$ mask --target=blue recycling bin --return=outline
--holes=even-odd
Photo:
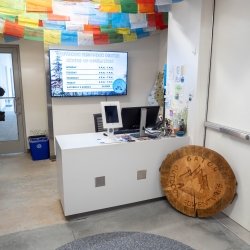
[[[31,154],[32,158],[34,161],[39,160],[47,159],[50,157],[49,150],[49,141],[47,137],[29,137],[29,141]]]

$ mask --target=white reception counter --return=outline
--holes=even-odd
[[[97,139],[104,138],[103,133],[89,133],[83,134],[64,135],[56,136],[56,147],[57,169],[58,189],[61,202],[65,216],[88,212],[142,201],[157,198],[164,196],[160,183],[160,176],[159,169],[163,161],[169,153],[173,151],[189,144],[189,136],[170,138],[165,138],[154,140],[108,144],[98,144]],[[97,177],[105,177],[105,186],[97,187],[95,181]],[[137,171],[146,170],[146,179],[137,180]]]

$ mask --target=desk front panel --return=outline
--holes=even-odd
[[[111,144],[94,147],[88,147],[69,149],[61,151],[62,165],[63,179],[60,188],[63,186],[63,192],[58,192],[64,196],[60,198],[64,201],[63,209],[66,216],[81,213],[112,207],[162,197],[164,194],[160,185],[160,174],[159,169],[163,161],[169,153],[173,151],[189,144],[189,137],[181,138],[168,138],[159,140],[155,140],[127,143]],[[95,187],[95,178],[105,176],[105,186],[99,187]],[[137,170],[147,170],[146,179],[137,180]]]

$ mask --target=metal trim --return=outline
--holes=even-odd
[[[15,99],[15,97],[0,97],[0,99]]]
[[[49,142],[50,156],[50,160],[54,160],[55,158],[54,138],[53,119],[52,100],[50,92],[50,83],[49,64],[49,58],[48,53],[49,49],[49,45],[48,43],[44,43],[44,49],[45,67],[46,86],[47,105],[47,109],[48,125],[48,136]]]
[[[20,115],[22,113],[18,112],[17,113],[17,108],[16,103],[20,98],[19,97],[15,97],[13,100],[14,108],[14,112],[16,115]]]
[[[205,122],[204,125],[207,128],[212,128],[212,129],[220,131],[222,133],[223,133],[239,138],[250,141],[250,132],[246,132],[246,131],[239,130],[229,127],[228,127],[214,123],[210,122]]]
[[[208,110],[210,89],[211,77],[212,59],[213,42],[214,36],[214,26],[215,20],[214,22],[215,16],[215,1],[217,0],[214,0],[213,3],[212,23],[211,31],[211,35],[210,52],[209,69],[208,81],[207,90],[206,106],[206,110],[205,113],[206,115],[205,118],[207,122],[208,114]],[[206,140],[206,126],[205,128],[203,141],[203,145],[205,148]]]
[[[28,149],[28,144],[26,128],[25,114],[24,103],[24,96],[23,89],[22,74],[21,59],[20,50],[20,46],[18,45],[12,45],[15,46],[17,53],[17,62],[19,66],[18,67],[18,73],[17,71],[19,81],[20,93],[20,103],[21,107],[22,121],[23,132],[24,140],[24,149],[26,153]],[[14,79],[14,71],[13,73],[13,81]]]

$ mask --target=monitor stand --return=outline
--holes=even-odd
[[[147,109],[145,108],[141,108],[141,111],[140,124],[139,136],[142,137],[147,137],[147,134],[145,133],[146,129],[146,125]]]
[[[115,140],[114,133],[114,128],[108,128],[107,131],[108,138],[112,140]]]

